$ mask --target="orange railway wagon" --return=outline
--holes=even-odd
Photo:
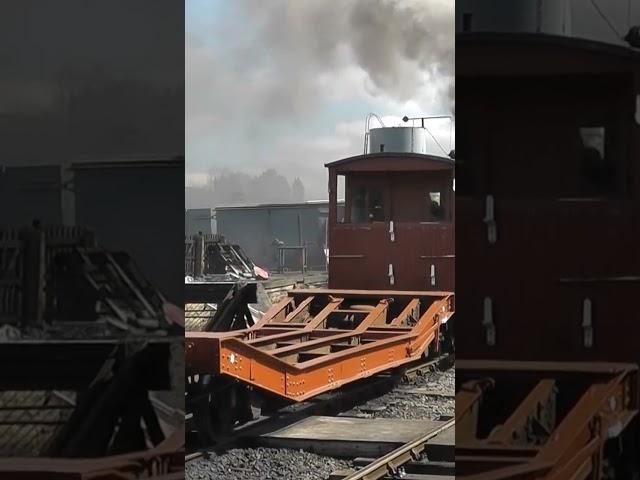
[[[189,418],[193,419],[189,432],[197,431],[201,441],[214,442],[237,424],[245,423],[254,417],[254,408],[270,411],[276,406],[303,401],[361,379],[402,366],[440,349],[443,329],[453,312],[453,295],[447,292],[370,291],[313,289],[309,290],[295,290],[267,311],[255,325],[241,330],[221,332],[187,332],[185,350]]]
[[[229,332],[193,332],[188,335],[186,346],[186,372],[188,376],[203,375],[225,375],[239,380],[292,401],[301,401],[356,380],[399,366],[421,357],[430,347],[437,349],[441,323],[446,323],[452,312],[452,296],[445,292],[419,292],[328,290],[295,290],[267,312],[257,324],[247,329]]]

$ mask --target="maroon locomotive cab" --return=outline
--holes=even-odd
[[[328,164],[330,205],[329,222],[329,288],[336,289],[430,291],[454,291],[454,162],[451,158],[415,153],[378,152],[351,157]],[[345,212],[338,217],[338,186],[344,186]]]
[[[458,260],[464,267],[458,281],[456,322],[465,335],[458,337],[457,349],[466,358],[564,361],[640,361],[637,297],[640,292],[639,204],[640,182],[640,52],[629,48],[567,37],[552,36],[472,33],[457,39],[456,97],[460,107],[457,129],[457,182]]]

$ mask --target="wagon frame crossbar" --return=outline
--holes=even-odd
[[[626,428],[637,414],[639,406],[638,389],[638,367],[634,364],[574,362],[526,362],[471,360],[458,360],[456,367],[456,457],[457,477],[467,480],[523,480],[601,479],[605,448],[608,441],[615,439],[618,445]]]
[[[446,292],[397,292],[313,289],[309,290],[295,290],[267,311],[255,325],[246,329],[229,332],[186,332],[186,367],[188,376],[208,374],[229,376],[290,400],[301,401],[359,379],[406,364],[421,357],[430,347],[437,351],[440,328],[453,314],[453,294]]]

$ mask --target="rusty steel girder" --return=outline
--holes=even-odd
[[[615,440],[621,445],[624,432],[637,414],[639,404],[638,393],[638,366],[629,364],[597,363],[480,361],[458,360],[456,367],[456,477],[468,480],[541,480],[590,479],[599,480],[605,478],[605,447],[608,441]],[[627,455],[636,455],[634,450],[622,452]]]
[[[453,315],[453,294],[448,292],[401,292],[311,289],[293,291],[265,314],[261,320],[251,328],[230,332],[186,332],[186,376],[217,375],[232,377],[292,401],[301,401],[351,382],[404,364],[421,357],[429,347],[437,349],[441,325]]]

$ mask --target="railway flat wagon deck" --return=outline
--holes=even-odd
[[[440,327],[452,315],[453,295],[448,292],[409,292],[338,290],[313,289],[293,291],[264,315],[260,321],[250,328],[231,332],[187,332],[186,345],[186,372],[189,377],[207,375],[228,376],[292,401],[301,401],[351,382],[404,364],[421,357],[430,349],[438,350]]]

